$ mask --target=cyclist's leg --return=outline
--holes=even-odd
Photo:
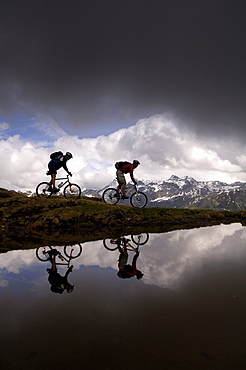
[[[53,255],[50,257],[51,269],[53,271],[57,271],[56,263],[55,259],[55,255]]]
[[[52,167],[50,163],[48,165],[48,170],[46,174],[51,176],[50,185],[52,190],[52,186],[54,189],[55,185],[55,179],[57,171]]]
[[[125,197],[126,197],[126,182],[122,183],[121,187],[122,189],[122,196]]]
[[[116,173],[116,178],[118,182],[118,185],[116,189],[117,191],[118,194],[121,188],[121,178],[120,180],[121,171],[117,170]]]
[[[128,254],[127,250],[126,245],[124,245],[122,250],[122,248],[119,249],[120,254],[118,262],[118,266],[119,270],[123,271],[127,263],[128,259]]]
[[[54,193],[58,191],[57,190],[55,186],[55,182],[57,173],[57,170],[50,166],[49,168],[49,172],[51,176],[51,179],[50,184],[52,188]]]
[[[117,190],[118,192],[121,188],[122,190],[122,197],[125,197],[126,196],[125,192],[126,184],[126,180],[123,172],[119,170],[118,169],[116,173],[117,179],[117,180],[119,184],[117,188]]]
[[[52,173],[51,178],[51,184],[53,187],[54,189],[55,187],[55,185],[56,173]]]

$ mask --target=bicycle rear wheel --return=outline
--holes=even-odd
[[[38,247],[36,250],[36,255],[39,260],[43,262],[48,261],[49,259],[49,255],[45,253],[47,252],[51,250],[52,250],[52,248],[48,246],[44,246],[46,247]]]
[[[131,240],[137,245],[143,245],[147,243],[149,239],[149,234],[147,233],[144,233],[136,235],[131,235]]]
[[[112,239],[104,239],[103,242],[104,247],[108,250],[110,251],[114,251],[117,250],[118,246],[116,243],[116,240]]]
[[[64,189],[64,197],[67,199],[76,199],[80,198],[81,192],[81,188],[76,184],[68,184]]]
[[[103,201],[108,204],[115,204],[119,202],[120,197],[116,195],[117,193],[116,189],[114,188],[108,188],[103,192],[102,197]]]
[[[82,245],[78,243],[79,244],[69,245],[64,247],[64,253],[67,257],[72,259],[76,258],[80,256],[82,252]]]
[[[50,183],[46,182],[41,182],[36,188],[36,193],[38,197],[43,198],[47,198],[51,197],[52,193],[52,191]]]
[[[142,192],[134,192],[130,198],[130,202],[133,207],[137,207],[142,208],[146,206],[148,200],[146,195]]]

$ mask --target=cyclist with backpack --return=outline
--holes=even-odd
[[[140,163],[138,160],[133,160],[133,161],[132,165],[131,163],[126,161],[124,162],[116,162],[115,166],[117,170],[116,172],[117,182],[118,180],[117,192],[117,194],[121,188],[122,190],[122,199],[126,199],[129,198],[125,193],[126,183],[125,174],[130,174],[131,179],[136,186],[137,182],[134,177],[133,172],[135,168],[137,168]]]
[[[67,165],[67,161],[73,157],[71,153],[70,152],[66,152],[65,156],[61,151],[53,153],[52,153],[50,156],[51,160],[48,164],[48,168],[47,175],[51,175],[50,187],[51,188],[47,190],[54,192],[52,193],[56,193],[58,190],[55,186],[55,180],[57,172],[57,170],[63,167],[66,172],[72,177],[72,173],[68,171]]]
[[[48,256],[49,254],[49,259],[51,263],[51,268],[48,268],[47,271],[49,275],[48,280],[51,285],[50,289],[52,292],[62,294],[66,289],[67,293],[71,293],[74,289],[74,285],[71,285],[68,281],[68,276],[72,271],[74,266],[70,266],[64,276],[62,276],[58,273],[56,261],[56,257],[60,254],[56,249],[52,249],[52,250],[47,252]]]

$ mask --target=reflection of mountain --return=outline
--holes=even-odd
[[[145,192],[149,200],[148,207],[155,207],[186,208],[192,208],[236,211],[246,209],[246,183],[236,182],[237,183],[228,184],[218,181],[197,181],[193,178],[187,176],[182,178],[172,175],[167,181],[139,181],[139,190]],[[85,190],[86,195],[101,195],[104,189],[97,191],[90,189]],[[108,186],[116,186],[115,182],[113,182]]]

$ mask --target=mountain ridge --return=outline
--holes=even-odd
[[[173,174],[169,179],[161,181],[145,180],[138,181],[138,190],[144,192],[148,197],[148,207],[186,208],[222,210],[238,211],[246,208],[246,182],[240,182],[238,181],[230,184],[216,180],[211,181],[196,181],[193,177],[187,176],[181,178]],[[104,190],[109,187],[114,187],[118,185],[115,179],[110,184],[100,190],[90,189],[84,189],[83,191],[86,196],[101,196]]]

